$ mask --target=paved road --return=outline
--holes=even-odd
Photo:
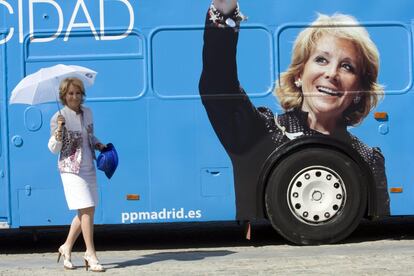
[[[248,241],[243,238],[243,228],[234,223],[225,223],[158,225],[100,228],[96,229],[96,242],[101,261],[108,269],[105,275],[288,275],[414,275],[414,217],[403,219],[389,219],[374,223],[365,222],[348,238],[339,244],[318,246],[297,246],[290,244],[276,234],[269,225],[261,223],[253,225],[252,241]],[[65,237],[67,228],[58,229],[40,229],[35,234],[30,230],[0,232],[0,275],[86,275],[82,261],[83,244],[80,240],[76,245],[73,256],[74,263],[78,268],[74,271],[64,271],[61,264],[56,263],[56,249]]]

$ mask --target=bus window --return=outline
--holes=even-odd
[[[201,56],[202,30],[198,29],[178,28],[171,28],[159,29],[159,30],[153,34],[151,41],[152,70],[153,74],[152,79],[153,88],[156,94],[160,97],[181,97],[198,96],[198,83],[200,75],[201,63]],[[250,27],[243,30],[241,37],[239,52],[241,68],[239,74],[244,81],[243,86],[250,95],[255,96],[259,96],[268,95],[271,91],[273,86],[274,72],[268,68],[273,68],[273,56],[272,37],[270,33],[267,29],[259,27]],[[255,78],[248,77],[253,70],[255,73]]]
[[[88,100],[97,99],[129,99],[138,97],[144,93],[146,88],[144,46],[144,39],[142,35],[138,33],[134,33],[121,40],[110,40],[104,41],[95,39],[93,35],[80,32],[72,32],[69,38],[70,43],[64,41],[61,38],[48,42],[48,47],[44,47],[43,43],[36,43],[26,39],[25,64],[26,75],[38,70],[43,67],[50,66],[51,62],[56,63],[75,64],[88,67],[98,72],[98,80],[111,79],[111,82],[98,82],[91,88],[91,92],[88,96]]]

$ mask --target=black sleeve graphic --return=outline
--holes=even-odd
[[[199,85],[199,89],[201,97],[211,123],[221,142],[229,154],[241,153],[251,148],[265,132],[264,122],[260,114],[250,101],[247,95],[240,86],[237,74],[236,52],[239,32],[233,28],[225,27],[214,27],[207,14],[204,36],[203,59],[203,68]]]

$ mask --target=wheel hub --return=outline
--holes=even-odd
[[[322,197],[323,195],[321,191],[314,191],[312,194],[312,200],[314,201],[318,201],[322,200]]]
[[[320,166],[312,166],[304,169],[295,175],[289,184],[287,197],[290,209],[297,218],[309,224],[317,224],[326,223],[334,218],[341,211],[346,199],[346,190],[342,180],[336,172],[326,167]]]

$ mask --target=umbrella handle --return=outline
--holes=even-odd
[[[58,109],[59,115],[62,115],[61,112],[59,104],[57,97],[56,98],[56,102]],[[64,123],[61,125],[63,126],[66,124]]]
[[[56,101],[58,109],[59,115],[63,115],[61,113],[60,107],[58,102]]]
[[[56,93],[55,94],[56,104],[57,104],[59,115],[61,115],[61,112],[58,99]]]

